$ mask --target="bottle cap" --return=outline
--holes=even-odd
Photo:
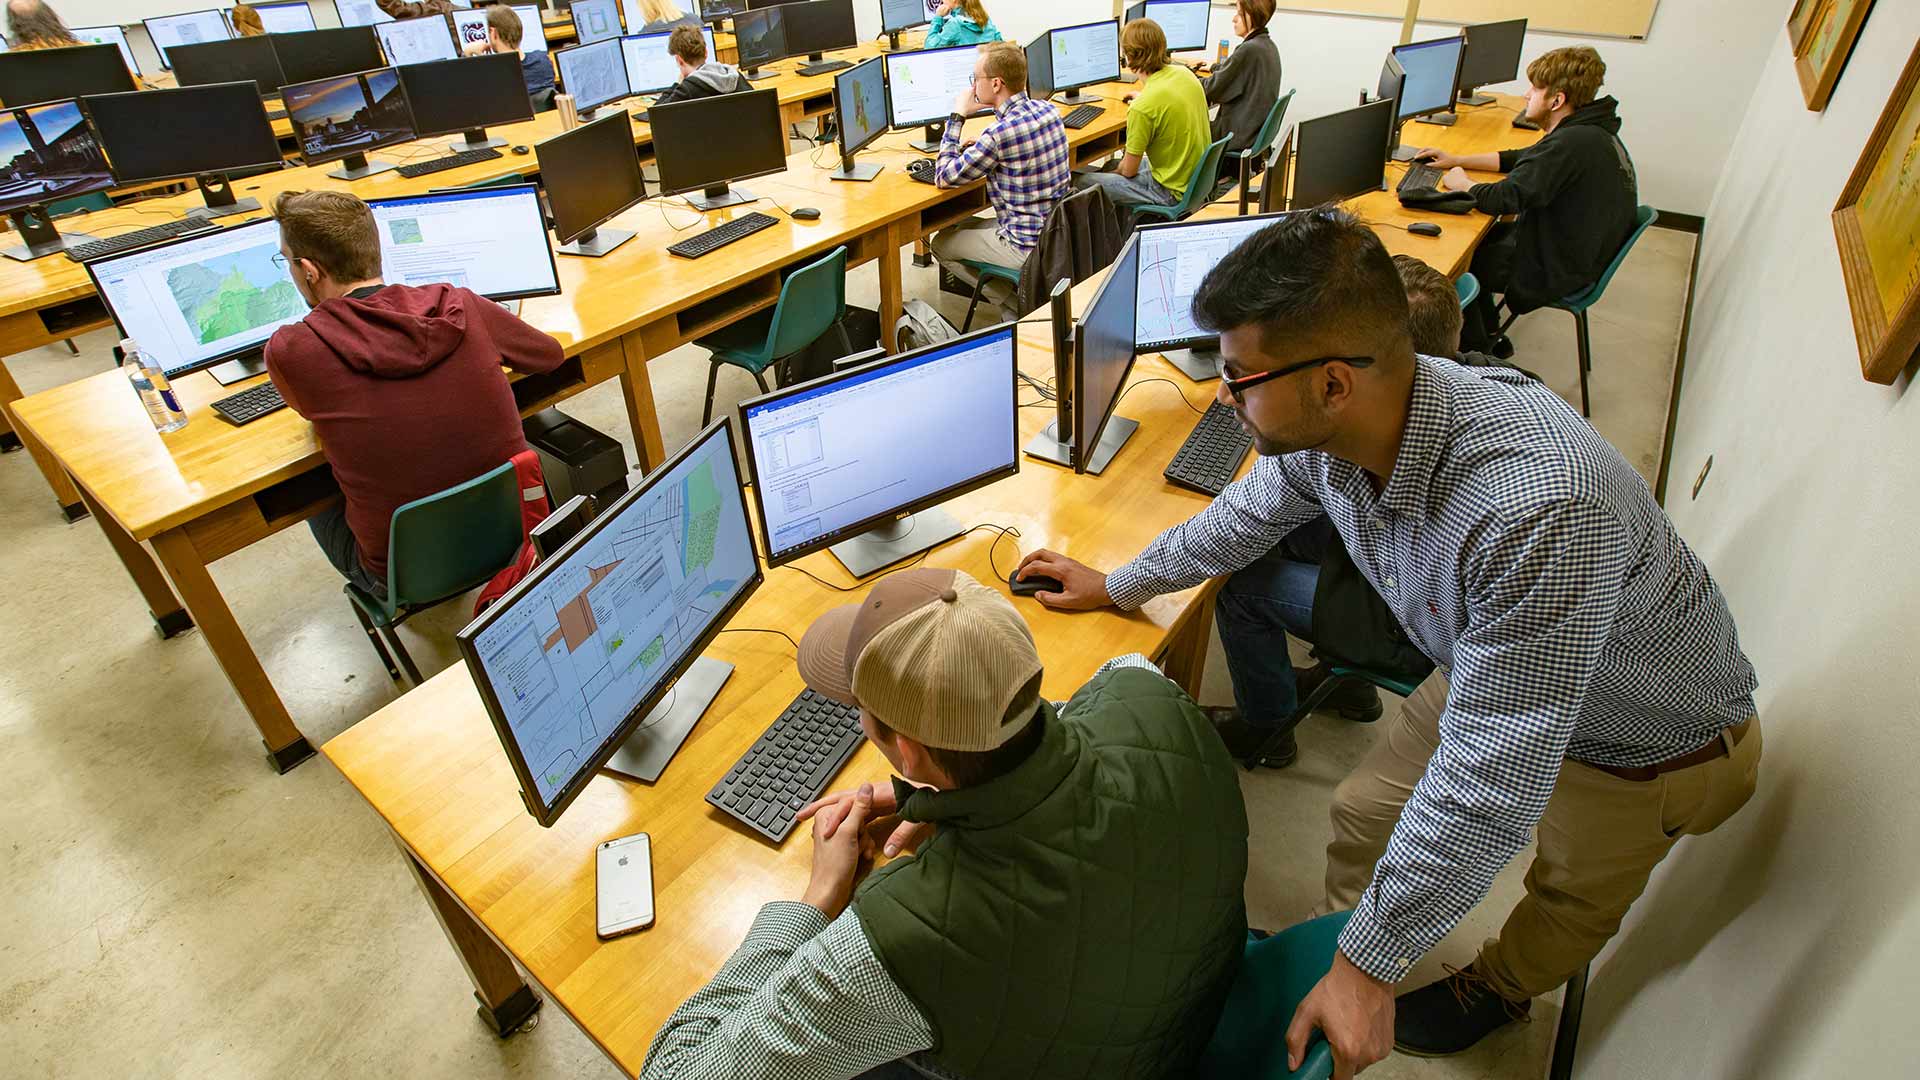
[[[123,353],[130,353],[138,350],[138,345],[136,340],[131,338],[124,338],[119,341],[119,346]]]

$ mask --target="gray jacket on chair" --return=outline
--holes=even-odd
[[[1035,246],[1023,264],[1021,279],[1014,296],[1014,305],[1020,317],[1045,305],[1055,283],[1063,279],[1078,283],[1112,263],[1129,237],[1129,229],[1104,189],[1095,187],[1076,192],[1055,205]]]

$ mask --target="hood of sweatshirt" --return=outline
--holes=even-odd
[[[745,89],[744,81],[737,67],[711,60],[687,76],[687,81],[709,87],[716,93],[723,94],[736,92]]]
[[[363,298],[344,297],[326,300],[308,314],[303,325],[348,368],[377,377],[397,379],[410,378],[434,368],[459,349],[467,334],[468,318],[465,295],[446,284],[419,287],[391,285]]]
[[[1596,100],[1570,114],[1559,126],[1566,127],[1581,125],[1590,125],[1599,127],[1607,133],[1617,135],[1621,127],[1621,121],[1617,113],[1618,102],[1612,95]]]

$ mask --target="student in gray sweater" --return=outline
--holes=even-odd
[[[703,35],[696,28],[683,25],[674,30],[668,41],[668,47],[682,76],[678,84],[661,94],[653,104],[658,105],[752,90],[754,85],[736,68],[709,57]]]
[[[1280,93],[1282,66],[1277,46],[1266,27],[1275,10],[1275,0],[1238,0],[1232,22],[1232,31],[1243,39],[1227,61],[1217,67],[1205,84],[1207,103],[1220,106],[1212,122],[1212,138],[1217,140],[1232,131],[1234,137],[1226,149],[1231,154],[1251,147]]]

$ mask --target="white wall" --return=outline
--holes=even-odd
[[[1758,796],[1718,834],[1682,842],[1594,970],[1577,1074],[1583,1080],[1663,1076],[1767,1078],[1915,1076],[1920,1037],[1911,1006],[1920,958],[1920,739],[1920,567],[1912,540],[1920,526],[1920,396],[1907,378],[1891,389],[1862,380],[1829,214],[1920,32],[1920,3],[1878,3],[1825,113],[1807,112],[1778,28],[1710,209],[1668,491],[1671,516],[1723,585],[1758,675],[1766,745]],[[1716,465],[1696,502],[1687,493],[1708,454]]]

